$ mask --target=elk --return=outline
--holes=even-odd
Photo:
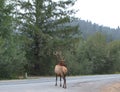
[[[63,78],[64,83],[63,81],[63,88],[66,88],[66,75],[67,71],[68,71],[66,66],[64,62],[65,61],[62,56],[60,50],[59,52],[57,51],[53,54],[56,56],[57,60],[58,63],[55,65],[55,67],[54,71],[56,75],[56,81],[55,86],[57,86],[57,78],[59,75],[60,79],[60,88],[62,86],[61,82],[61,78]]]

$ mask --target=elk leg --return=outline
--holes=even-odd
[[[66,74],[64,78],[65,80],[64,79],[65,84],[64,88],[66,88]]]
[[[57,86],[57,73],[56,76],[56,82],[55,86]]]
[[[63,88],[66,88],[66,75],[64,75],[63,78],[64,81]]]
[[[60,77],[60,88],[62,86],[61,81],[61,74]]]

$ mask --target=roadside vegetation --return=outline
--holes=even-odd
[[[120,73],[120,41],[119,36],[117,39],[113,39],[117,35],[109,35],[104,31],[105,27],[98,26],[94,26],[91,30],[95,31],[91,34],[89,33],[87,29],[81,29],[79,22],[73,23],[75,20],[81,21],[78,19],[74,18],[74,13],[77,11],[66,9],[74,5],[75,0],[68,0],[57,2],[50,0],[0,0],[0,79],[7,79],[18,78],[26,73],[30,76],[47,76],[54,75],[54,67],[57,62],[55,57],[53,54],[54,51],[60,50],[64,56],[68,69],[68,75],[78,75],[97,74],[101,74]],[[107,33],[111,32],[111,28],[107,28]],[[86,23],[84,23],[85,28],[88,27]],[[120,28],[118,27],[117,31],[118,33],[120,30]],[[83,34],[83,30],[85,30],[84,32]],[[90,25],[93,26],[93,24]]]

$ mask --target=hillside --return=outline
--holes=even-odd
[[[107,36],[108,41],[113,40],[118,40],[119,39],[120,41],[120,28],[119,27],[115,29],[116,28],[112,28],[101,25],[95,24],[97,23],[93,23],[90,21],[88,21],[77,19],[71,24],[74,25],[79,25],[79,29],[82,33],[83,37],[86,38],[90,35],[94,34],[94,33],[99,31],[100,32],[101,32]]]

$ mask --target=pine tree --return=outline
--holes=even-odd
[[[26,55],[28,59],[28,66],[30,70],[27,70],[31,73],[29,74],[40,75],[44,74],[50,70],[52,63],[52,52],[59,49],[62,50],[66,50],[66,49],[70,50],[71,46],[73,49],[74,45],[73,42],[76,43],[74,42],[78,41],[79,35],[77,34],[78,32],[78,28],[76,25],[75,27],[70,25],[70,22],[74,19],[69,15],[71,15],[75,12],[72,10],[68,10],[68,7],[70,7],[74,5],[75,1],[73,0],[60,1],[56,2],[52,0],[27,0],[29,1],[18,0],[18,2],[17,2],[21,10],[18,14],[18,18],[20,18],[22,24],[20,25],[19,26],[21,33],[25,38],[25,46],[27,54]]]
[[[24,56],[26,54],[22,51],[20,47],[20,43],[18,39],[16,33],[15,35],[15,31],[13,27],[13,17],[11,16],[12,14],[13,7],[12,5],[7,3],[7,0],[1,0],[0,3],[0,45],[1,43],[0,48],[0,78],[11,78],[16,77],[22,74],[24,72],[23,68],[24,70],[25,58]]]

